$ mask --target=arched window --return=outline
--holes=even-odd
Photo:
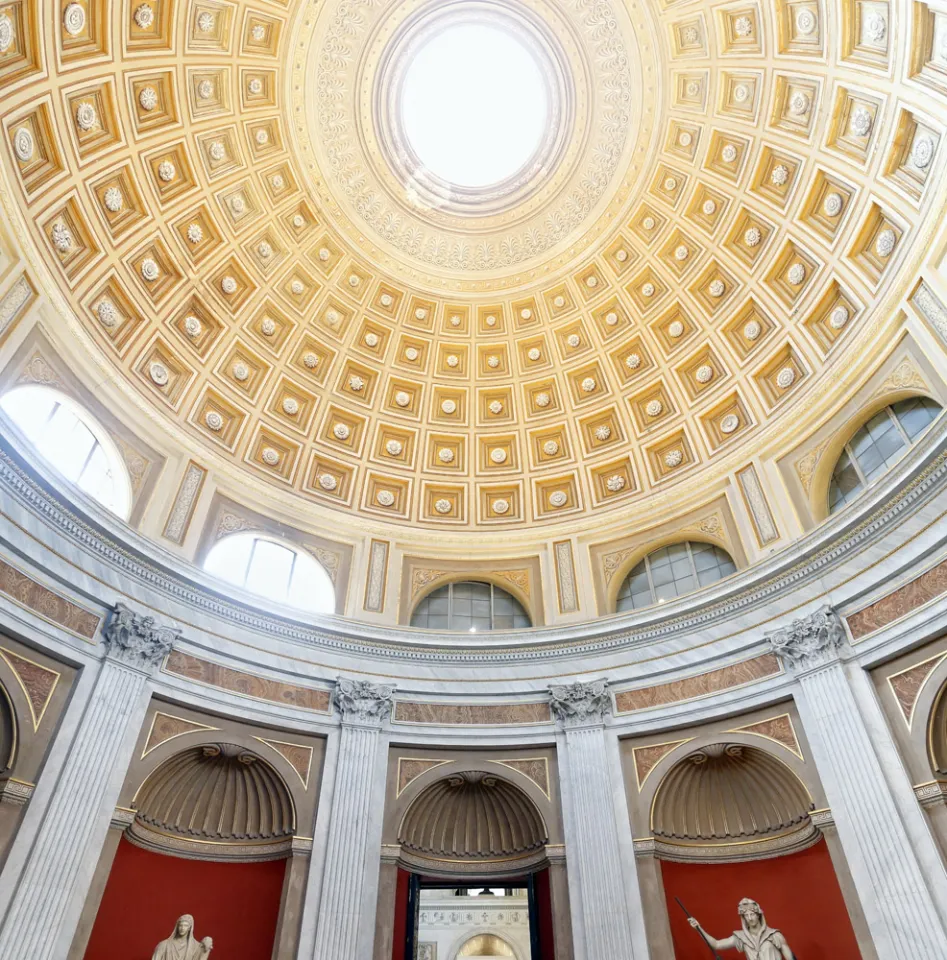
[[[834,467],[829,488],[829,513],[834,512],[861,493],[868,484],[883,473],[902,456],[940,412],[941,406],[929,398],[914,397],[886,406],[860,427],[846,444]]]
[[[67,479],[115,514],[126,520],[131,507],[131,486],[126,467],[116,446],[98,423],[83,409],[69,398],[50,388],[36,385],[16,387],[0,398],[0,406],[23,433],[43,458]]]
[[[666,546],[651,553],[633,568],[624,581],[618,593],[616,611],[622,611],[645,607],[686,594],[719,580],[735,572],[737,567],[727,552],[711,544],[687,541]]]
[[[220,540],[209,552],[204,562],[204,569],[211,574],[269,600],[320,614],[333,614],[335,607],[335,596],[333,584],[325,568],[306,552],[253,533],[237,533]]]
[[[529,615],[515,597],[490,583],[477,581],[453,582],[436,589],[419,603],[412,614],[411,626],[421,628],[470,632],[513,629],[532,626]]]

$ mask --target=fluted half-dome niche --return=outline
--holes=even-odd
[[[787,766],[766,751],[737,744],[719,743],[701,748],[682,759],[665,776],[655,796],[652,813],[652,832],[662,844],[678,846],[680,855],[687,856],[682,848],[733,847],[728,853],[738,856],[740,847],[766,840],[779,841],[786,837],[785,846],[791,850],[816,835],[809,816],[814,804],[806,788]],[[765,845],[766,853],[771,856],[773,843]],[[743,856],[752,856],[753,850],[743,850]],[[701,856],[694,848],[692,855]]]
[[[287,854],[292,840],[295,821],[294,807],[288,789],[276,771],[256,754],[234,744],[213,744],[200,746],[176,755],[157,768],[141,787],[135,801],[136,816],[130,832],[133,839],[144,845],[170,848],[178,854],[246,859],[270,858]]]
[[[402,855],[412,860],[475,865],[478,869],[501,870],[526,865],[539,859],[543,855],[548,833],[541,813],[525,794],[506,780],[484,772],[465,772],[441,779],[425,789],[412,803],[404,816],[399,833]]]

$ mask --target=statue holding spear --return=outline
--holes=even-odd
[[[721,950],[734,949],[746,956],[747,960],[797,960],[781,932],[767,926],[762,910],[757,902],[746,898],[739,902],[738,911],[741,921],[741,929],[733,932],[732,935],[722,940],[718,940],[708,934],[694,917],[688,912],[679,899],[675,898],[687,916],[691,926],[699,932],[711,951],[715,960],[721,960],[717,951]]]

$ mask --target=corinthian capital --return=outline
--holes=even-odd
[[[551,708],[556,718],[563,727],[599,724],[603,723],[605,716],[611,711],[611,702],[607,690],[607,681],[599,680],[586,683],[580,682],[566,685],[550,685]]]
[[[103,631],[109,658],[140,670],[152,671],[170,651],[174,642],[181,636],[181,630],[157,625],[154,617],[138,615],[123,603],[117,603]]]
[[[339,678],[333,693],[333,701],[344,722],[381,725],[389,716],[392,709],[394,685],[374,684],[368,681]]]
[[[798,670],[809,669],[831,661],[835,658],[845,639],[844,627],[837,613],[828,605],[805,617],[795,620],[787,627],[767,635],[772,648],[790,668]]]

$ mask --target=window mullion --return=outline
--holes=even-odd
[[[887,406],[885,410],[889,417],[893,422],[904,442],[906,447],[911,447],[911,441],[903,427],[899,419],[891,406]]]
[[[647,555],[644,560],[651,594],[651,598],[652,604],[657,603],[657,598],[652,576],[651,571],[650,559]]]
[[[298,552],[293,551],[291,563],[286,583],[286,599],[288,600],[295,569],[295,567],[298,557]]]
[[[252,565],[255,552],[259,538],[254,538],[249,555],[243,578],[242,586],[246,588],[248,583],[249,575]]]
[[[849,443],[845,443],[844,449],[853,465],[855,469],[859,479],[863,486],[868,486],[868,481],[858,460],[854,452]]]

